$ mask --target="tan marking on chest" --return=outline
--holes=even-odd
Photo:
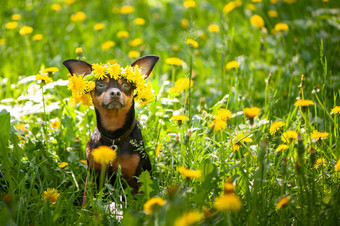
[[[122,156],[117,159],[113,164],[113,167],[115,171],[117,171],[119,166],[121,167],[122,174],[128,179],[132,179],[132,177],[136,175],[136,171],[139,165],[141,158],[139,154],[135,153],[134,154]]]

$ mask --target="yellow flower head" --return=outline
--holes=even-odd
[[[49,83],[53,81],[52,78],[51,79],[48,75],[44,74],[40,74],[35,77],[36,80],[40,80],[46,83]]]
[[[277,23],[274,28],[274,31],[277,32],[283,31],[287,31],[289,30],[289,26],[287,24],[283,23]]]
[[[208,26],[208,31],[212,33],[216,33],[219,32],[219,26],[215,24],[212,24]]]
[[[324,158],[318,158],[315,163],[314,166],[316,168],[318,168],[322,165],[324,168],[326,166],[327,162]]]
[[[189,226],[194,224],[198,222],[203,220],[204,218],[204,213],[203,213],[199,211],[195,210],[186,213],[180,217],[175,220],[174,226]]]
[[[166,204],[166,201],[160,197],[154,197],[150,199],[144,204],[144,208],[143,208],[145,213],[148,214],[152,214],[154,212],[154,208],[157,206],[160,207]]]
[[[315,105],[315,103],[311,100],[297,100],[294,105],[297,107],[306,107],[311,105]]]
[[[181,115],[174,115],[176,116],[172,116],[171,119],[171,120],[176,121],[187,121],[190,119],[188,117]]]
[[[245,108],[243,111],[245,115],[249,118],[253,118],[258,116],[260,112],[260,108],[254,107],[250,107],[252,108]]]
[[[221,120],[230,120],[232,117],[232,115],[230,111],[225,109],[218,109],[217,114],[215,117],[216,119]]]
[[[240,7],[242,5],[242,1],[240,0],[234,0],[236,1],[232,1],[225,5],[223,9],[223,12],[227,14],[228,13],[230,12],[237,7]]]
[[[52,4],[51,7],[52,10],[57,11],[61,10],[61,6],[62,7],[60,4],[56,3],[54,4]]]
[[[75,53],[78,55],[83,53],[83,49],[81,47],[77,47],[79,48],[76,48]]]
[[[86,165],[87,165],[87,160],[80,160],[80,162]]]
[[[56,67],[48,67],[50,68],[45,68],[43,71],[43,73],[53,73],[58,71],[60,70]]]
[[[120,38],[128,38],[129,37],[129,33],[126,31],[120,31],[117,33],[117,37]]]
[[[297,132],[290,130],[285,132],[284,132],[281,137],[281,140],[286,143],[290,143],[294,142],[297,137],[298,133],[297,135]]]
[[[101,23],[98,23],[94,25],[93,29],[96,31],[103,30],[105,28],[105,24]]]
[[[282,208],[283,206],[287,205],[288,201],[289,203],[290,198],[291,197],[285,196],[281,198],[277,204],[276,210],[277,209],[278,210]]]
[[[196,5],[195,1],[191,0],[186,0],[186,2],[185,0],[183,4],[185,8],[194,8]]]
[[[136,18],[134,21],[135,24],[138,25],[144,25],[145,24],[145,20],[142,18]]]
[[[33,32],[33,28],[29,26],[23,26],[19,31],[20,35],[24,35],[29,34]]]
[[[21,19],[21,15],[19,14],[13,14],[11,17],[12,20],[17,21]]]
[[[120,9],[120,13],[123,14],[131,14],[134,10],[134,8],[133,7],[129,5],[124,5],[126,6],[122,6]]]
[[[264,21],[262,17],[258,15],[253,15],[250,19],[250,21],[253,26],[257,28],[260,28],[264,27]]]
[[[278,17],[278,15],[277,11],[273,10],[269,10],[268,12],[268,16],[272,18],[274,18]]]
[[[311,134],[311,138],[314,139],[319,139],[323,138],[323,139],[328,137],[329,135],[329,133],[325,132],[320,132],[316,130],[314,130]]]
[[[17,28],[18,24],[18,22],[14,21],[15,22],[10,22],[6,23],[5,28],[10,30],[13,29]]]
[[[277,152],[282,151],[280,150],[285,150],[289,148],[289,146],[285,144],[281,144],[274,150]]]
[[[215,127],[213,129],[214,133],[215,131],[219,131],[224,130],[227,126],[227,124],[225,120],[216,119],[214,120],[213,120],[210,126],[211,126]]]
[[[340,115],[340,106],[338,106],[334,107],[331,111],[331,114],[336,114]]]
[[[61,123],[59,119],[58,118],[53,120],[52,119],[51,124],[52,128],[56,129],[59,128]]]
[[[234,185],[231,183],[231,179],[229,182],[229,180],[225,182],[224,185],[224,194],[228,194],[233,193],[234,189]]]
[[[137,38],[129,42],[129,45],[132,47],[136,47],[142,44],[143,42],[143,40],[141,38]]]
[[[180,167],[178,167],[177,170],[179,172],[186,178],[191,178],[189,179],[198,178],[201,176],[201,171],[199,170],[186,169],[182,166]]]
[[[61,167],[59,168],[63,168],[69,165],[68,164],[67,162],[63,162],[57,166]]]
[[[187,28],[189,23],[190,22],[186,19],[184,17],[181,21],[181,24],[182,28]]]
[[[336,164],[335,167],[335,171],[338,172],[340,171],[340,159],[339,159]]]
[[[218,197],[216,199],[214,202],[214,208],[219,211],[226,211],[235,212],[239,212],[242,207],[242,203],[238,196],[236,194],[230,193],[229,194],[225,194]]]
[[[38,41],[43,39],[43,35],[41,34],[36,34],[31,38],[35,41]]]
[[[167,58],[166,61],[167,64],[172,65],[179,66],[184,64],[184,62],[180,59],[176,57],[170,57],[172,58]]]
[[[193,47],[196,48],[199,46],[198,42],[192,39],[187,39],[186,42],[188,45]]]
[[[227,63],[226,68],[228,70],[234,69],[235,68],[239,68],[240,66],[238,62],[236,61],[231,61]]]
[[[103,80],[106,76],[106,69],[105,65],[101,64],[102,63],[98,64],[97,63],[92,65],[93,72],[92,72],[97,80]]]
[[[250,3],[249,3],[247,7],[249,10],[254,11],[256,10],[256,6],[254,4]]]
[[[285,125],[285,123],[281,121],[277,121],[273,123],[272,123],[270,127],[270,134],[273,135],[280,129]]]
[[[48,201],[52,204],[55,203],[60,195],[54,188],[47,188],[47,190],[43,192],[42,199],[43,200],[50,200]]]
[[[104,164],[106,165],[115,160],[117,155],[115,151],[111,148],[108,146],[99,146],[99,147],[93,150],[92,153],[91,152],[93,158],[96,163]]]
[[[168,89],[168,92],[171,93],[177,94],[183,92],[183,91],[188,89],[192,87],[193,85],[193,80],[189,80],[188,78],[182,78],[178,79],[175,83],[175,86]]]
[[[235,137],[234,136],[233,143],[236,144],[240,142],[253,142],[253,141],[250,137],[246,136],[242,133],[238,133]]]
[[[128,56],[131,58],[138,58],[140,55],[141,54],[137,51],[131,50],[133,51],[129,51],[128,54]]]
[[[103,51],[111,49],[115,44],[115,42],[111,41],[107,41],[103,43],[102,46],[102,50],[105,50]]]
[[[71,16],[71,20],[74,22],[81,22],[85,20],[86,16],[86,14],[84,12],[80,11],[72,15]]]

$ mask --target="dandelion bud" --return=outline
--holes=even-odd
[[[77,47],[79,48],[76,48],[75,53],[77,54],[77,58],[81,59],[82,57],[83,59],[83,51],[81,47]]]

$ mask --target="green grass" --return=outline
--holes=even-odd
[[[331,0],[325,4],[321,0],[272,3],[268,0],[256,3],[247,0],[227,14],[223,12],[225,1],[196,1],[195,8],[185,8],[182,1],[76,1],[70,5],[61,0],[27,1],[5,1],[0,9],[0,113],[0,224],[36,225],[77,224],[104,225],[121,223],[125,225],[171,225],[185,213],[195,210],[205,213],[197,225],[253,225],[257,224],[336,225],[340,220],[340,191],[339,174],[334,168],[340,156],[339,139],[339,114],[329,114],[333,108],[340,105],[339,56],[339,2]],[[64,60],[78,58],[74,50],[80,46],[83,50],[82,59],[90,63],[104,62],[114,59],[124,66],[135,61],[127,55],[133,49],[141,55],[153,54],[161,57],[150,78],[156,98],[152,103],[135,109],[141,123],[146,150],[152,161],[152,176],[145,174],[138,179],[143,183],[144,194],[132,197],[130,189],[122,189],[123,180],[113,185],[106,183],[101,191],[96,193],[94,183],[89,185],[88,201],[85,209],[81,207],[88,167],[80,161],[85,159],[85,146],[95,125],[95,113],[92,107],[79,106],[71,107],[68,103],[71,93],[67,88],[67,69],[61,65]],[[239,212],[216,210],[214,201],[223,194],[223,183],[229,179],[233,182],[235,193],[243,203]],[[229,109],[233,115],[223,130],[213,131],[212,122],[219,109]],[[301,134],[301,140],[290,143],[288,149],[278,152],[274,151],[281,142],[281,135],[289,129]],[[167,91],[178,78],[192,78],[194,85],[175,96]],[[52,65],[60,70],[50,75],[54,82],[44,85],[35,80],[35,75]],[[145,214],[143,204],[156,195],[167,201],[165,205],[154,209],[153,214]],[[201,177],[194,179],[185,179],[177,170],[178,166],[201,171]],[[41,198],[48,188],[55,188],[60,195],[54,205]],[[251,138],[252,142],[240,144],[239,150],[235,150],[233,143],[235,135],[241,132]],[[242,113],[245,107],[260,107],[260,113],[253,122]],[[250,16],[259,14],[266,22],[262,29],[251,25]],[[297,98],[311,100],[316,104],[306,108],[294,107]],[[268,130],[274,121],[284,121],[286,125],[273,135]],[[186,65],[176,67],[166,64],[166,58],[179,57]],[[21,14],[16,29],[6,29],[6,23],[13,21],[12,14]],[[72,22],[71,15],[81,10],[87,15],[84,21]],[[310,138],[314,130],[330,133],[327,138],[318,140]],[[273,34],[273,29],[278,22],[287,23],[289,30]],[[108,211],[107,204],[113,201],[122,216],[117,217]],[[118,10],[124,5],[132,5],[135,11],[123,16]],[[178,112],[191,120],[178,123],[170,118]],[[277,204],[284,195],[290,197],[288,204],[277,210]],[[33,28],[32,34],[20,35],[19,29],[26,25]],[[225,65],[234,59],[240,64],[239,68],[227,70]],[[115,46],[107,50],[102,50],[102,43],[114,40]],[[135,47],[130,46],[129,41],[140,37],[144,43]],[[207,30],[210,24],[218,24],[220,31],[214,34]],[[129,31],[129,39],[118,38],[117,33],[122,30]],[[187,39],[197,40],[199,47],[195,48],[186,44]],[[135,25],[133,20],[138,17],[145,18],[145,25]],[[269,18],[267,10],[277,10],[278,18]],[[105,24],[104,30],[94,31],[93,26],[97,23]],[[62,124],[54,129],[50,122],[58,118]],[[61,8],[58,12],[50,9],[53,3],[59,3]],[[32,40],[35,34],[43,34],[42,40]],[[69,163],[64,169],[57,166],[63,162]],[[247,4],[254,4],[256,9],[252,12]],[[182,19],[187,19],[187,26],[182,26]],[[325,161],[315,167],[317,159]],[[302,73],[306,80],[301,82]]]

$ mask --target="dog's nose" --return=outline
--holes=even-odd
[[[110,92],[110,96],[113,97],[120,97],[121,95],[121,91],[117,89],[112,89]]]

